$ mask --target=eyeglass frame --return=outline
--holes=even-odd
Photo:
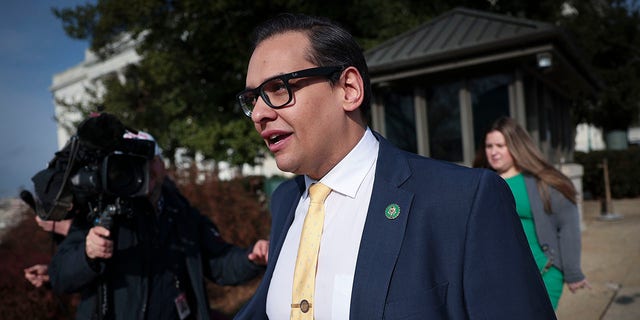
[[[344,71],[345,66],[323,66],[321,67],[315,67],[296,71],[289,73],[277,75],[267,79],[257,87],[252,89],[246,89],[237,94],[236,93],[236,98],[245,115],[251,117],[253,109],[259,96],[270,108],[277,109],[284,107],[290,103],[293,99],[293,94],[288,80],[303,78],[320,76],[329,78],[336,73]],[[274,80],[275,79],[280,79],[284,84],[289,96],[286,102],[277,106],[273,105],[268,96],[263,89],[266,84]],[[253,93],[256,101],[252,104],[251,111],[243,102],[243,96],[248,93]]]

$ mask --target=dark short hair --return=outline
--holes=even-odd
[[[252,51],[262,42],[274,36],[288,32],[302,32],[308,35],[311,45],[308,60],[318,66],[334,66],[338,65],[355,67],[361,75],[364,83],[364,98],[360,108],[365,115],[371,104],[371,87],[367,64],[362,49],[348,31],[337,23],[326,18],[309,16],[301,14],[282,13],[264,22],[255,29],[253,34]],[[335,82],[338,79],[331,79]]]

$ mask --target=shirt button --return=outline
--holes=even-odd
[[[303,313],[307,313],[309,311],[310,305],[308,301],[306,300],[302,300],[300,303],[300,308]]]

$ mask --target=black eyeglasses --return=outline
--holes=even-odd
[[[293,98],[293,94],[288,81],[293,79],[318,76],[329,77],[338,72],[342,71],[345,68],[342,66],[331,66],[327,67],[317,67],[293,72],[276,76],[265,81],[256,88],[242,91],[236,97],[245,114],[250,117],[259,96],[268,106],[275,109],[283,107],[291,102]]]

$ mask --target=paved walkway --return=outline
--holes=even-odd
[[[601,203],[594,201],[585,201],[583,208],[584,231],[582,237],[582,268],[593,288],[571,294],[566,285],[557,311],[559,320],[588,320],[592,319],[603,320],[640,320],[640,199],[613,200],[613,212],[622,216],[621,220],[609,221],[601,220]]]

